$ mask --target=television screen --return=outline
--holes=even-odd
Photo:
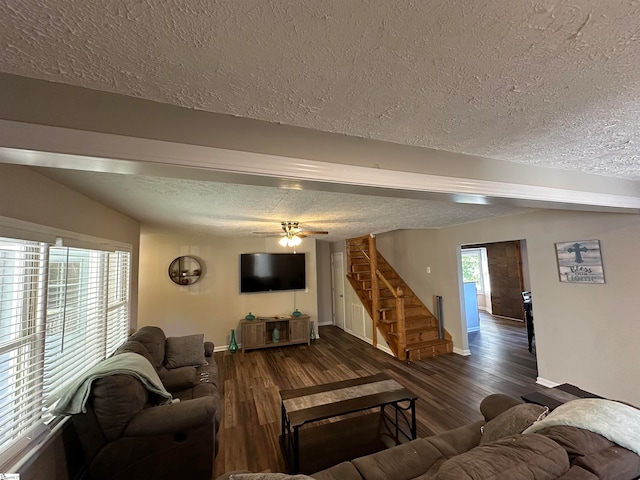
[[[306,286],[305,253],[253,253],[253,254],[240,254],[240,293],[262,292],[291,290],[304,290]]]

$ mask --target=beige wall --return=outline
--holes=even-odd
[[[297,249],[298,253],[306,253],[307,291],[239,294],[239,254],[244,253],[255,253],[270,252],[282,253],[292,251],[279,246],[276,238],[232,238],[172,233],[142,228],[140,243],[141,247],[138,326],[153,325],[161,327],[169,337],[203,332],[206,339],[214,342],[216,350],[228,347],[231,329],[237,329],[240,320],[250,312],[257,316],[271,316],[281,314],[290,314],[296,308],[311,316],[312,321],[317,322],[318,313],[317,294],[316,244],[314,240],[306,238]],[[188,286],[175,285],[168,277],[168,266],[177,256],[190,255],[200,259],[203,269],[203,275],[197,283]]]
[[[27,167],[5,164],[0,157],[0,216],[6,217],[45,226],[132,245],[131,313],[132,325],[136,322],[137,307],[139,240],[140,226],[137,221],[48,178]]]
[[[536,345],[540,379],[556,383],[571,383],[604,396],[640,404],[640,386],[629,379],[640,378],[640,355],[638,348],[640,325],[640,216],[632,215],[558,211],[542,211],[533,213],[473,223],[431,231],[402,231],[377,236],[381,251],[422,299],[430,300],[435,295],[443,295],[445,326],[452,335],[456,347],[463,350],[469,348],[463,324],[460,304],[459,263],[459,246],[464,244],[526,239],[529,273],[535,308]],[[601,243],[606,284],[594,285],[559,283],[554,243],[562,241],[599,239]],[[431,275],[425,274],[425,267],[432,263]]]

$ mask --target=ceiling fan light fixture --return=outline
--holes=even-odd
[[[283,237],[279,240],[279,244],[284,247],[292,247],[300,245],[302,241],[301,238],[295,235],[288,235]]]

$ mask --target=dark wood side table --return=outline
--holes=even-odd
[[[344,461],[369,454],[416,437],[416,395],[385,374],[380,373],[376,375],[297,389],[280,391],[282,416],[280,442],[288,464],[289,473],[312,473]],[[320,421],[358,412],[369,413],[326,423]],[[385,407],[390,407],[388,412]]]
[[[585,391],[573,385],[565,383],[547,390],[543,391],[532,392],[521,396],[524,401],[528,403],[532,403],[549,407],[550,411],[567,402],[580,398],[603,398],[590,392]]]

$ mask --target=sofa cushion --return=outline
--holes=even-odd
[[[445,460],[441,452],[424,438],[420,438],[385,450],[356,459],[351,461],[363,478],[372,480],[377,479],[410,480],[431,471],[435,472],[440,463]]]
[[[476,447],[479,443],[481,436],[481,427],[485,424],[481,420],[468,425],[447,431],[437,435],[425,438],[426,441],[431,444],[447,459]]]
[[[198,366],[206,364],[204,352],[204,334],[196,334],[178,337],[169,337],[166,339],[165,354],[165,364],[166,368],[170,369],[188,366]]]
[[[361,480],[363,478],[355,467],[351,462],[344,462],[325,470],[313,474],[312,477],[316,480]]]
[[[480,446],[501,438],[516,434],[521,433],[536,421],[542,419],[548,411],[548,407],[526,403],[528,404],[519,404],[514,406],[500,414],[492,420],[486,423],[482,429],[482,436],[480,442]]]
[[[640,478],[640,458],[636,453],[616,445],[583,457],[579,457],[573,464],[594,474],[601,480],[613,480],[636,479]]]
[[[161,367],[158,371],[158,375],[166,390],[173,394],[175,392],[183,390],[194,386],[198,384],[200,378],[197,374],[195,367],[187,366],[173,369],[168,369]]]
[[[140,381],[132,375],[116,374],[95,380],[92,386],[92,399],[94,413],[107,440],[112,441],[118,438],[132,418],[138,414],[144,407],[148,400],[148,392]]]
[[[519,434],[504,438],[483,446],[479,446],[467,452],[456,456],[443,463],[438,472],[432,479],[437,480],[524,480],[550,480],[555,479],[569,470],[569,462],[565,451],[553,441],[541,435],[531,439],[531,435],[523,435]]]
[[[536,433],[551,439],[565,449],[573,466],[578,466],[602,479],[630,479],[640,477],[640,456],[628,450],[623,448],[598,434],[572,426],[553,426],[541,430]]]
[[[609,448],[615,444],[600,435],[576,427],[568,426],[553,426],[540,430],[538,433],[553,440],[566,450],[571,463],[576,459],[582,456],[586,456],[601,450]]]
[[[144,326],[131,336],[129,340],[134,340],[143,344],[149,353],[152,359],[152,364],[157,369],[162,366],[165,358],[165,348],[166,336],[161,328],[153,326]]]

